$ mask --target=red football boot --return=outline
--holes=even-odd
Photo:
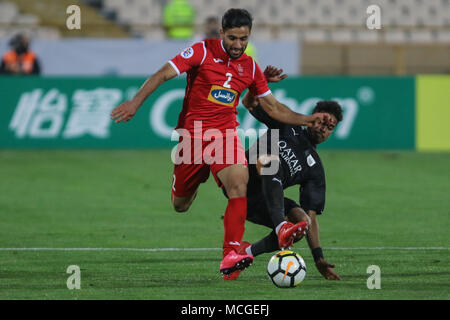
[[[303,221],[302,221],[298,223],[294,225],[294,224],[290,222],[286,222],[286,223],[282,225],[278,233],[278,241],[280,249],[283,249],[291,247],[293,245],[294,239],[297,235],[306,233],[307,222]]]
[[[252,255],[244,254],[239,254],[234,251],[230,251],[223,259],[220,265],[220,271],[224,276],[230,275],[234,272],[239,270],[243,270],[251,265],[254,259]]]
[[[247,255],[246,250],[247,246],[248,247],[252,245],[248,242],[247,241],[243,241],[239,247],[237,251],[238,254],[243,255]],[[236,280],[239,276],[242,270],[237,270],[232,273],[227,275],[225,274],[224,273],[223,279],[226,280]]]

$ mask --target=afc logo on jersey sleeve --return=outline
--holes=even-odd
[[[189,48],[184,49],[180,54],[183,58],[188,59],[192,57],[194,53],[194,49],[191,47],[187,47]]]

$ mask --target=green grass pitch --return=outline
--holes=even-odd
[[[14,151],[2,150],[0,156],[0,299],[247,299],[450,299],[450,196],[450,154],[403,152],[320,151],[327,178],[327,200],[325,212],[319,219],[322,246],[327,260],[337,265],[336,269],[343,281],[325,281],[315,268],[306,242],[302,240],[293,249],[303,256],[307,265],[307,276],[299,287],[291,289],[277,289],[266,276],[266,266],[271,254],[256,257],[254,264],[236,281],[223,281],[218,272],[223,234],[222,216],[226,206],[226,200],[212,178],[200,187],[199,194],[188,213],[174,213],[170,203],[172,168],[168,150],[148,151]],[[78,265],[81,270],[81,290],[69,290],[66,285],[68,265]],[[375,264],[381,269],[381,289],[368,290],[367,285],[367,267]],[[256,241],[271,230],[247,222],[244,240]],[[297,200],[297,188],[289,188],[286,193]],[[34,250],[30,248],[46,248],[50,250]]]

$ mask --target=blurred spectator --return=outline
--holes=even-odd
[[[193,41],[194,43],[197,42],[212,38],[220,38],[220,31],[219,33],[220,28],[219,19],[214,16],[210,16],[205,19],[205,21],[201,33],[197,33],[194,38]]]
[[[28,37],[24,34],[18,34],[9,41],[11,50],[7,52],[3,55],[0,67],[0,74],[15,74],[19,75],[30,74],[40,74],[40,66],[37,58],[35,53],[29,50],[29,41]]]
[[[164,9],[163,16],[163,23],[166,30],[167,37],[173,39],[190,39],[193,37],[195,26],[194,27],[195,17],[195,11],[192,5],[186,0],[170,0],[167,4]]]
[[[218,18],[214,16],[211,16],[206,19],[204,27],[205,37],[206,39],[211,38],[220,38],[219,28],[220,30],[219,20]]]

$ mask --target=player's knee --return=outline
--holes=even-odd
[[[177,198],[172,197],[172,205],[175,211],[180,213],[188,211],[188,210],[190,206],[190,202],[183,199]]]
[[[185,206],[175,206],[174,208],[177,213],[182,213],[187,212],[189,208]]]
[[[176,212],[184,212],[188,211],[188,210],[196,197],[197,193],[197,189],[195,192],[188,196],[184,197],[178,197],[176,196],[172,193],[171,197],[171,201],[174,209]]]
[[[229,184],[226,188],[227,195],[231,198],[236,197],[245,197],[247,192],[247,184],[245,181],[239,180],[235,180],[230,183]]]
[[[277,173],[278,172],[279,164],[279,157],[275,155],[269,155],[271,154],[267,155],[263,155],[261,156],[257,159],[256,168],[259,175],[273,175]]]
[[[247,188],[247,184],[249,179],[248,168],[243,165],[237,164],[229,166],[218,172],[217,176],[220,181],[225,189],[228,198],[242,197],[246,197]]]

